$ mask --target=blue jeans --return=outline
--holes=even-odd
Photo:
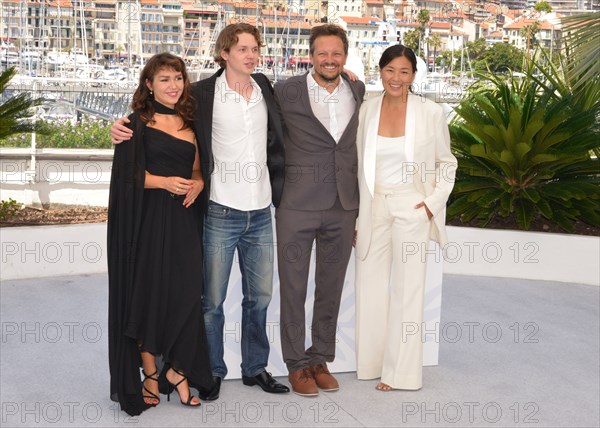
[[[224,352],[224,320],[223,305],[226,295],[235,251],[237,248],[242,281],[242,326],[241,344],[242,362],[241,367],[243,376],[256,376],[267,368],[269,352],[269,342],[266,332],[266,323],[267,309],[272,296],[274,255],[271,211],[269,207],[260,210],[242,211],[231,208],[209,201],[208,211],[205,218],[204,239],[204,280],[203,306],[208,342],[211,367],[213,375],[223,378],[227,375],[227,368],[223,358]]]

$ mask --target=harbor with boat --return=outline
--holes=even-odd
[[[165,50],[183,57],[188,65],[191,80],[196,81],[211,76],[218,68],[213,59],[214,44],[221,29],[229,23],[243,21],[259,27],[264,40],[260,64],[256,71],[264,73],[273,82],[306,72],[310,65],[308,42],[310,28],[332,18],[332,6],[309,1],[285,4],[268,0],[257,0],[240,5],[224,1],[205,2],[132,0],[120,2],[107,0],[101,4],[59,0],[55,2],[19,0],[9,0],[0,5],[0,70],[15,66],[17,73],[3,98],[22,91],[46,100],[39,117],[52,117],[50,110],[58,109],[79,119],[84,115],[111,120],[127,113],[133,90],[137,86],[139,73],[146,59],[158,52]],[[347,16],[338,16],[335,21],[347,30],[350,42],[348,68],[365,81],[368,95],[378,93],[382,90],[375,61],[386,47],[399,41],[389,35],[400,32],[400,22],[406,21],[408,17],[398,18],[399,4],[386,5],[372,5],[369,18],[349,10]],[[424,60],[420,64],[420,79],[415,86],[416,92],[440,102],[457,102],[471,78],[464,71],[458,76],[445,69],[442,74]]]

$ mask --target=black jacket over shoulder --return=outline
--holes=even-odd
[[[141,221],[143,203],[145,172],[145,157],[143,143],[145,125],[136,113],[129,116],[130,122],[129,126],[134,132],[133,138],[115,146],[111,175],[108,215],[107,253],[109,285],[109,306],[108,310],[110,387],[111,400],[119,402],[121,409],[132,415],[137,415],[149,407],[143,400],[139,368],[141,364],[141,357],[134,339],[126,337],[124,333],[130,304],[136,256],[137,244]]]
[[[224,69],[221,69],[212,76],[195,83],[192,92],[194,97],[197,101],[197,107],[194,122],[195,131],[197,136],[205,188],[201,195],[203,207],[206,207],[210,197],[211,175],[214,170],[214,161],[212,147],[212,127],[216,81],[219,76],[223,73]],[[261,89],[268,111],[267,165],[269,172],[272,190],[272,202],[276,208],[280,203],[284,180],[284,166],[285,162],[282,125],[277,105],[275,101],[272,86],[267,77],[259,72],[251,75]]]

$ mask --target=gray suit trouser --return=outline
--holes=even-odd
[[[345,210],[337,198],[334,206],[328,209],[319,211],[304,211],[278,207],[276,215],[277,247],[281,302],[281,337],[283,358],[290,373],[313,365],[334,361],[338,313],[347,267],[352,249],[352,242],[358,210]],[[305,305],[312,248],[316,239],[316,252],[315,291],[311,331],[312,345],[305,350]]]

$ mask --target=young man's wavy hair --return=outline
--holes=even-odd
[[[221,51],[229,52],[232,46],[238,43],[239,39],[239,34],[243,33],[247,33],[253,36],[257,43],[259,48],[263,46],[259,30],[255,27],[246,23],[235,23],[227,26],[220,32],[215,44],[215,48],[214,59],[222,68],[226,68],[226,61],[221,56]]]

